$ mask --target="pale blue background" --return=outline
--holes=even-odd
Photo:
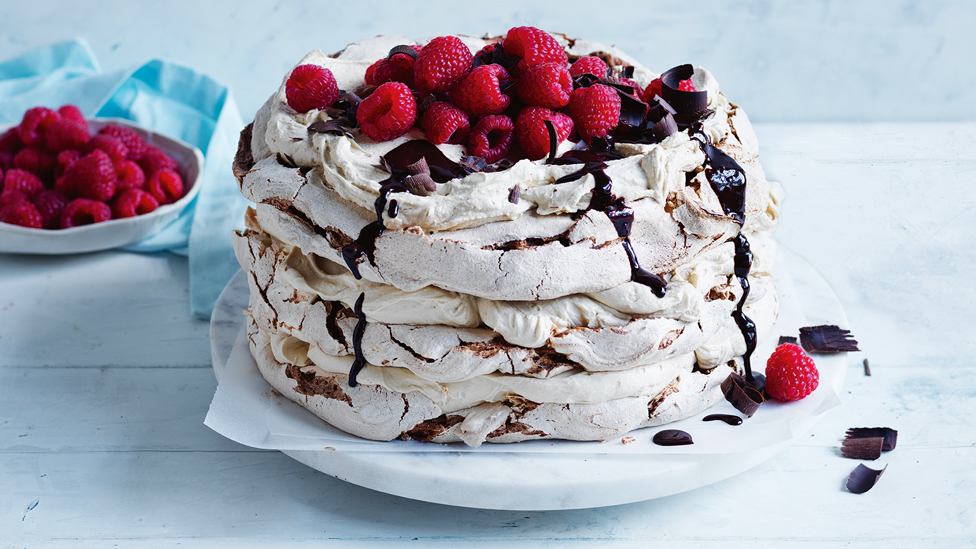
[[[0,20],[0,58],[7,58],[42,44],[77,37],[86,38],[106,71],[144,61],[147,55],[170,58],[205,72],[232,89],[244,118],[249,119],[285,73],[305,52],[318,48],[330,54],[352,41],[380,33],[424,37],[442,34],[499,32],[524,24],[617,45],[657,71],[686,61],[711,69],[730,98],[746,107],[754,122],[843,121],[940,121],[973,120],[976,101],[976,32],[976,2],[966,0],[800,1],[744,0],[594,2],[497,0],[488,2],[320,1],[309,0],[298,2],[169,0],[158,3],[110,0],[95,3],[46,0],[19,2],[5,1]]]

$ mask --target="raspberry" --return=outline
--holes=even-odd
[[[0,151],[13,154],[20,150],[24,145],[19,136],[18,127],[15,126],[7,130],[0,138]]]
[[[8,204],[19,202],[30,202],[29,198],[24,193],[17,191],[5,191],[0,194],[0,209]]]
[[[58,180],[55,188],[69,196],[86,198],[101,201],[107,201],[114,195],[116,184],[116,172],[111,160],[105,152],[100,150],[96,150],[71,164],[65,170],[64,176]]]
[[[509,30],[503,42],[503,48],[505,52],[522,58],[518,63],[519,75],[532,66],[550,62],[557,62],[566,65],[569,61],[566,53],[553,36],[546,32],[533,27],[516,27]]]
[[[32,146],[28,146],[20,150],[13,158],[13,164],[16,168],[32,172],[42,178],[48,177],[54,173],[56,165],[56,157],[49,152],[42,148]]]
[[[41,216],[43,229],[58,229],[60,226],[60,216],[69,201],[61,192],[52,189],[43,191],[34,198],[33,202]]]
[[[114,219],[132,217],[142,215],[153,211],[159,206],[159,202],[149,193],[140,189],[128,189],[121,193],[118,197],[114,199],[111,205],[112,215]]]
[[[87,121],[81,111],[74,105],[68,104],[59,108],[58,112],[63,118],[83,124],[87,127]]]
[[[589,87],[574,90],[569,105],[569,114],[574,120],[576,129],[584,141],[588,143],[595,137],[605,137],[610,134],[619,122],[620,108],[620,99],[616,91],[611,87],[600,84],[596,84]]]
[[[452,104],[442,101],[437,101],[430,105],[423,114],[421,121],[421,126],[425,130],[428,140],[435,144],[452,143],[464,143],[470,131],[470,122],[466,113]]]
[[[693,83],[690,79],[686,79],[679,82],[679,91],[693,92],[697,91]]]
[[[419,53],[414,65],[415,88],[423,94],[446,92],[464,77],[471,70],[473,62],[473,56],[469,49],[459,38],[452,36],[443,36],[432,39]]]
[[[555,109],[562,108],[568,104],[573,90],[573,81],[569,71],[563,63],[544,63],[527,68],[518,85],[519,96],[525,104]]]
[[[30,172],[20,169],[12,169],[5,172],[3,183],[3,192],[21,192],[31,200],[40,192],[45,190],[45,186],[37,176]]]
[[[144,151],[143,157],[137,161],[145,174],[149,176],[158,171],[167,170],[177,172],[179,167],[176,161],[167,155],[160,149],[152,145],[147,144]]]
[[[510,149],[514,128],[514,124],[509,117],[502,115],[490,115],[480,119],[471,131],[468,140],[469,151],[471,155],[484,157],[485,161],[490,164],[496,162],[504,157]]]
[[[803,399],[815,390],[819,383],[819,373],[813,361],[798,345],[786,343],[777,347],[767,362],[765,373],[766,377],[766,391],[775,400],[786,402]]]
[[[89,138],[84,145],[87,152],[91,152],[95,150],[101,150],[107,153],[113,163],[117,165],[128,158],[129,150],[121,140],[108,134],[99,134]]]
[[[642,101],[648,104],[652,104],[655,95],[663,97],[662,92],[662,82],[660,78],[657,78],[652,81],[643,92],[641,97]]]
[[[124,160],[115,165],[117,177],[117,192],[121,190],[137,188],[142,188],[146,180],[145,174],[140,166],[136,162],[129,160]]]
[[[69,149],[59,152],[56,158],[55,179],[62,177],[67,167],[82,157],[83,154],[80,150]]]
[[[356,119],[360,125],[362,133],[376,141],[387,141],[405,134],[413,125],[416,119],[417,109],[416,102],[410,90],[405,84],[398,82],[388,82],[381,85],[359,105],[356,115]]]
[[[564,141],[572,132],[574,124],[570,117],[562,113],[558,113],[544,107],[530,106],[522,109],[515,122],[515,130],[518,143],[525,155],[532,160],[536,160],[546,157],[550,150],[550,141],[546,120],[552,121],[556,131],[557,143]]]
[[[147,145],[140,135],[130,128],[114,124],[109,124],[100,129],[97,135],[108,135],[114,137],[122,142],[128,150],[128,159],[138,161],[144,155]]]
[[[303,113],[313,109],[322,109],[330,106],[338,99],[339,93],[336,81],[333,74],[329,69],[317,65],[307,64],[294,68],[285,86],[287,104],[297,111]]]
[[[43,225],[42,217],[35,206],[29,202],[25,201],[10,202],[0,208],[0,222],[31,228],[40,229]]]
[[[174,202],[183,196],[184,192],[182,178],[174,171],[166,170],[162,170],[152,174],[146,182],[144,190],[148,192],[155,198],[159,205],[169,204]]]
[[[601,58],[593,56],[587,56],[579,59],[572,64],[569,69],[570,75],[574,77],[584,74],[591,74],[603,79],[608,75],[609,69],[608,65]]]
[[[80,123],[72,119],[60,117],[48,127],[44,135],[44,143],[48,150],[52,152],[57,152],[68,149],[77,149],[83,147],[89,139],[89,133],[87,123],[83,122]]]
[[[111,219],[111,210],[109,206],[103,202],[84,198],[77,198],[68,203],[62,212],[60,219],[60,227],[63,229],[103,222]]]
[[[366,74],[366,83],[373,85],[380,85],[387,82],[393,81],[405,83],[412,88],[414,87],[414,74],[415,58],[407,53],[395,53],[393,55],[380,59],[368,68]],[[422,49],[420,46],[411,46],[418,55]]]
[[[615,80],[620,84],[631,87],[633,91],[629,95],[640,101],[642,92],[640,85],[636,82],[630,79],[621,77]]]
[[[18,127],[19,136],[23,144],[29,146],[34,146],[43,145],[44,141],[44,133],[48,127],[61,117],[57,112],[45,107],[35,107],[30,109],[25,113],[21,123]]]
[[[502,66],[495,64],[490,64],[477,67],[470,71],[450,92],[451,102],[472,116],[479,117],[501,113],[509,106],[511,99],[501,91],[502,85],[510,80],[509,74]]]

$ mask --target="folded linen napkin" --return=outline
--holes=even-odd
[[[219,294],[238,268],[231,245],[231,230],[243,227],[243,213],[247,203],[236,187],[231,167],[243,121],[229,89],[201,72],[174,62],[153,59],[140,66],[110,73],[102,73],[93,53],[83,40],[73,40],[41,48],[0,63],[0,123],[18,123],[27,109],[38,105],[53,108],[73,103],[87,116],[124,118],[156,131],[178,138],[199,148],[205,159],[200,181],[202,190],[182,215],[155,235],[123,248],[135,252],[169,251],[189,256],[191,309],[195,316],[208,319]]]

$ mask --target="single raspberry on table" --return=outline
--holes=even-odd
[[[184,189],[182,179],[175,171],[166,170],[162,170],[152,174],[147,180],[144,186],[144,190],[150,193],[157,201],[159,205],[163,205],[172,203],[180,199],[184,193]]]
[[[435,144],[452,143],[456,144],[465,142],[470,131],[470,121],[467,114],[456,106],[444,101],[436,101],[425,110],[421,120],[421,126],[426,133],[428,140]]]
[[[322,109],[330,106],[338,99],[339,93],[337,84],[334,75],[329,69],[314,64],[308,64],[295,67],[285,85],[286,98],[288,105],[297,111],[303,113],[313,109]]]
[[[388,82],[381,85],[371,94],[362,101],[357,109],[356,118],[363,134],[376,141],[387,141],[405,134],[413,125],[416,119],[417,109],[416,102],[410,90],[405,84],[398,82]]]
[[[25,170],[15,168],[7,171],[4,175],[2,188],[4,192],[21,192],[31,200],[39,193],[45,189],[43,182],[35,174]]]
[[[518,93],[523,102],[529,105],[545,107],[551,109],[558,109],[568,105],[573,89],[573,82],[569,71],[563,63],[543,63],[528,68],[521,77],[518,86]]]
[[[575,89],[569,104],[569,113],[575,123],[575,128],[584,141],[590,144],[591,138],[608,136],[617,125],[619,121],[621,102],[616,90],[608,86],[600,84],[595,84],[586,88]]]
[[[129,150],[121,140],[113,136],[106,134],[98,134],[88,139],[84,145],[86,152],[91,152],[94,150],[101,150],[107,153],[113,163],[117,165],[128,158]]]
[[[516,139],[521,149],[529,159],[534,160],[546,157],[550,150],[550,138],[548,129],[545,123],[547,120],[552,122],[556,133],[556,140],[557,144],[567,139],[572,132],[574,126],[573,121],[569,116],[543,107],[530,106],[522,109],[517,118],[515,124]]]
[[[115,164],[117,177],[117,187],[116,192],[127,189],[141,188],[145,185],[146,177],[142,169],[136,162],[129,160],[124,160]]]
[[[447,92],[471,70],[473,63],[473,55],[466,45],[458,38],[453,36],[443,36],[434,38],[422,48],[414,64],[414,75],[415,87],[422,94]]]
[[[510,97],[501,91],[502,86],[510,80],[509,74],[502,66],[494,64],[480,66],[473,69],[458,82],[451,90],[449,95],[452,103],[470,115],[476,117],[502,113],[509,105],[511,101]]]
[[[58,190],[71,197],[80,197],[100,201],[106,201],[112,198],[115,192],[117,175],[112,161],[104,151],[95,150],[74,162],[67,167],[64,174],[58,181],[55,186]]]
[[[16,153],[13,158],[13,167],[31,172],[43,178],[53,175],[56,167],[56,157],[45,149],[40,147],[31,146],[27,146]]]
[[[137,161],[140,166],[147,177],[158,171],[166,170],[176,172],[179,168],[177,162],[156,146],[146,144],[142,158]]]
[[[61,192],[53,189],[49,189],[41,192],[34,198],[33,202],[41,216],[43,229],[58,229],[60,226],[60,216],[69,201]]]
[[[387,57],[381,58],[368,68],[366,72],[365,83],[372,85],[379,85],[391,81],[402,82],[412,88],[414,87],[414,69],[416,56],[408,53],[394,53]],[[409,46],[418,56],[422,48],[421,46]]]
[[[86,121],[79,122],[73,119],[60,116],[57,120],[48,127],[44,134],[44,144],[47,149],[52,152],[58,152],[68,149],[77,149],[83,147],[89,139],[89,130]]]
[[[568,63],[568,56],[563,48],[552,35],[542,30],[532,27],[515,27],[509,30],[503,42],[503,48],[505,52],[522,58],[517,65],[520,74],[532,66],[544,63],[555,62],[565,65]]]
[[[653,79],[644,90],[641,97],[642,101],[648,104],[652,104],[655,95],[663,97],[662,92],[663,85],[660,78]]]
[[[819,373],[812,359],[798,345],[786,343],[779,346],[768,359],[765,372],[766,378],[766,391],[773,399],[786,402],[803,399],[816,389],[819,383]]]
[[[92,224],[107,221],[111,219],[111,208],[105,203],[100,201],[83,198],[77,198],[68,203],[62,212],[60,219],[60,227],[63,229]]]
[[[41,215],[36,208],[30,201],[22,201],[9,202],[0,207],[0,222],[31,228],[39,229],[43,227],[43,221]]]
[[[44,143],[44,132],[55,122],[62,117],[59,113],[48,108],[39,106],[32,108],[25,112],[23,119],[17,129],[22,143],[27,146],[42,146]]]
[[[603,78],[607,76],[609,71],[609,66],[601,58],[593,56],[584,56],[573,62],[569,69],[570,75],[574,77],[584,74],[592,74],[599,78]]]
[[[484,157],[486,162],[490,164],[501,160],[508,152],[512,144],[514,128],[514,123],[509,117],[502,115],[490,115],[479,119],[469,134],[468,141],[469,153],[474,156]]]
[[[159,203],[153,195],[141,189],[128,189],[119,194],[112,202],[111,206],[112,216],[115,219],[132,217],[152,212],[159,206]]]
[[[130,128],[115,124],[109,124],[98,130],[98,135],[108,135],[114,137],[122,142],[128,150],[128,159],[137,161],[141,159],[145,152],[147,145],[141,136],[136,132]]]

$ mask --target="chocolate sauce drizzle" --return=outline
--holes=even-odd
[[[362,349],[362,339],[364,335],[367,323],[365,314],[362,309],[366,293],[362,292],[355,303],[354,311],[358,318],[358,320],[353,332],[353,340],[355,359],[349,373],[349,386],[354,388],[357,384],[356,379],[359,373],[366,365]]]
[[[708,136],[704,133],[701,121],[690,124],[688,136],[697,141],[706,158],[705,175],[711,187],[716,194],[726,215],[730,216],[740,226],[740,230],[734,240],[735,249],[734,264],[734,273],[743,290],[743,295],[737,303],[732,315],[745,341],[746,351],[743,355],[745,378],[750,384],[765,383],[761,376],[754,375],[751,368],[751,356],[756,348],[757,336],[755,323],[744,314],[743,308],[751,290],[748,278],[753,258],[748,241],[741,231],[741,227],[745,221],[746,176],[744,171],[733,158],[717,147],[713,146]]]
[[[738,416],[730,414],[711,414],[704,417],[703,421],[707,422],[712,421],[722,421],[729,425],[735,426],[743,424],[742,418]]]
[[[600,211],[607,215],[613,224],[618,235],[624,239],[622,245],[627,255],[631,271],[631,280],[649,287],[657,297],[665,297],[666,281],[659,275],[650,272],[642,268],[629,238],[634,218],[633,209],[626,205],[624,199],[613,194],[611,178],[604,171],[607,167],[606,161],[621,158],[610,151],[612,145],[612,141],[594,139],[589,149],[575,149],[567,152],[559,158],[552,161],[553,164],[584,164],[580,170],[556,180],[557,184],[576,180],[587,174],[593,174],[595,182],[591,200],[587,209]]]

